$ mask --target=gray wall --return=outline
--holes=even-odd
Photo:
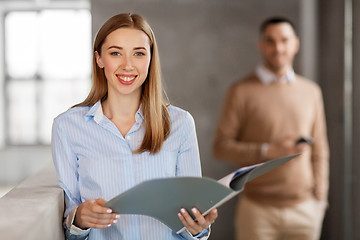
[[[189,111],[194,117],[196,124],[203,169],[203,175],[217,179],[231,171],[235,170],[235,167],[214,159],[211,152],[211,147],[214,130],[222,104],[225,92],[231,83],[250,72],[261,61],[257,49],[258,27],[262,20],[268,16],[277,15],[287,16],[295,22],[302,36],[312,33],[314,24],[306,28],[302,25],[305,19],[308,22],[314,19],[312,1],[260,0],[254,1],[222,0],[184,0],[180,1],[156,0],[138,0],[134,1],[126,0],[92,0],[93,28],[94,35],[103,22],[113,15],[123,12],[139,13],[146,18],[154,30],[159,47],[164,77],[168,95],[172,103]],[[237,198],[219,208],[220,215],[213,227],[211,239],[233,239],[233,214]],[[302,63],[314,61],[314,51],[301,51],[295,65],[296,70],[310,77],[316,74],[314,64],[307,65]],[[316,42],[304,41],[311,50]],[[311,7],[311,12],[304,9]]]
[[[360,151],[359,147],[360,141],[360,129],[359,125],[360,117],[360,76],[359,72],[360,42],[360,14],[359,10],[360,0],[319,0],[319,52],[318,67],[319,79],[323,90],[328,128],[328,133],[331,157],[330,162],[330,188],[329,199],[330,205],[324,225],[323,238],[327,240],[349,239],[360,239],[359,217],[360,213],[359,203],[360,195],[360,167],[359,163]]]

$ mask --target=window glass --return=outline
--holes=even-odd
[[[9,126],[8,131],[12,141],[13,142],[24,144],[30,144],[36,142],[36,133],[37,129],[36,116],[33,116],[33,113],[36,113],[36,92],[37,90],[36,81],[32,80],[27,81],[17,80],[13,80],[8,83],[7,89],[9,98],[8,113],[7,115],[9,119],[11,124]]]
[[[5,85],[6,97],[5,102],[7,107],[5,109],[7,136],[6,138],[9,144],[49,144],[51,137],[51,128],[54,117],[85,98],[90,88],[91,68],[91,16],[89,10],[42,10],[40,11],[14,11],[7,14],[5,21]]]
[[[45,80],[65,79],[69,79],[89,77],[91,65],[90,66],[91,50],[91,31],[89,23],[91,21],[89,12],[84,10],[72,11],[46,10],[39,15],[40,29],[41,29],[39,38],[40,44],[40,72],[45,78]]]
[[[5,59],[8,75],[13,78],[32,78],[36,75],[39,54],[38,29],[38,17],[36,12],[11,12],[6,16],[5,23],[5,27],[6,31],[5,36]]]

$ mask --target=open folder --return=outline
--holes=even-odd
[[[157,219],[177,233],[182,232],[185,228],[177,215],[180,209],[184,208],[191,214],[191,208],[196,207],[204,216],[214,208],[218,207],[242,191],[246,183],[260,176],[300,155],[298,154],[271,160],[263,163],[241,168],[234,172],[217,181],[206,177],[179,177],[155,179],[143,182],[124,192],[107,202],[104,206],[110,208],[115,212],[121,214],[136,214],[149,216]]]

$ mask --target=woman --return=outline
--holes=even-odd
[[[167,105],[164,99],[161,78],[159,56],[154,35],[149,25],[141,16],[134,14],[119,14],[109,19],[100,29],[94,42],[93,67],[93,86],[87,98],[82,102],[54,119],[52,145],[54,163],[57,170],[59,185],[64,189],[66,206],[64,227],[68,239],[141,239],[206,239],[209,234],[209,226],[217,217],[216,208],[204,217],[196,209],[192,209],[197,221],[193,220],[185,209],[180,209],[178,216],[187,229],[178,235],[158,221],[150,217],[134,215],[120,215],[111,212],[111,209],[103,207],[106,201],[144,181],[151,179],[178,176],[201,176],[200,163],[194,121],[189,113],[176,107]]]

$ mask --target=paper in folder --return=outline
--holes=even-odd
[[[210,178],[202,177],[179,177],[155,179],[143,182],[124,192],[107,202],[104,206],[110,208],[115,212],[121,214],[134,214],[150,216],[162,222],[174,231],[178,233],[186,228],[179,219],[177,215],[181,208],[185,208],[191,215],[191,208],[196,207],[204,216],[214,208],[218,207],[242,191],[246,183],[266,173],[298,156],[298,154],[271,160],[263,163],[241,168],[234,172],[217,181]]]

